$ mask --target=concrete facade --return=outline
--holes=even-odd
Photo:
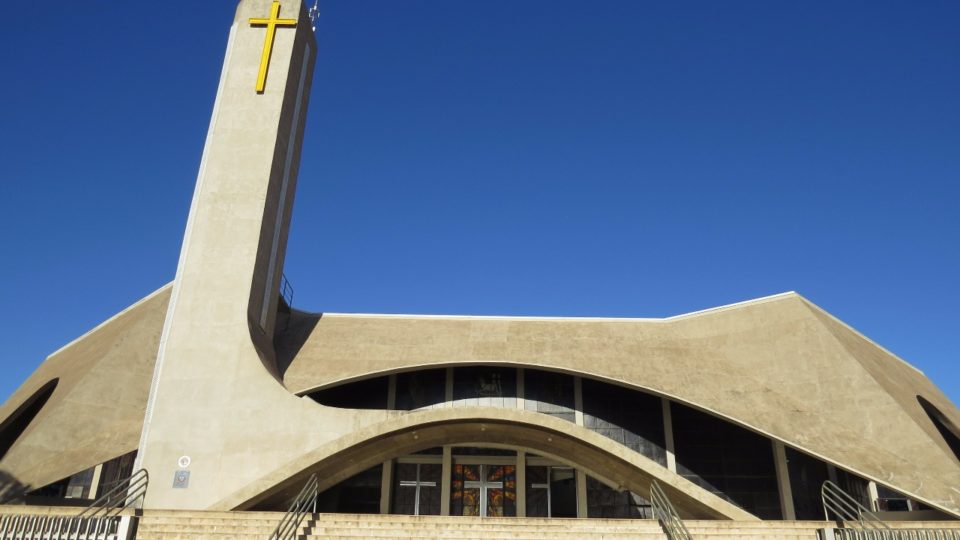
[[[318,472],[325,488],[379,463],[426,448],[456,444],[497,444],[556,458],[617,488],[644,494],[656,479],[687,517],[748,520],[756,517],[637,452],[577,425],[534,412],[487,407],[444,407],[414,411],[347,409],[324,406],[303,395],[353,381],[423,368],[497,364],[569,373],[639,390],[695,408],[889,487],[952,516],[960,516],[960,460],[917,398],[923,398],[941,412],[948,430],[960,425],[960,411],[921,373],[795,293],[664,319],[602,319],[316,314],[283,308],[279,293],[316,46],[302,1],[282,1],[280,17],[298,18],[297,28],[277,28],[264,92],[253,91],[266,30],[247,21],[270,14],[270,0],[242,0],[236,12],[175,280],[51,356],[0,409],[0,436],[13,425],[36,392],[57,379],[52,394],[0,458],[0,469],[26,486],[41,487],[137,449],[137,464],[149,470],[152,480],[145,504],[149,508],[225,510],[250,507],[267,498],[296,492],[307,475]],[[177,473],[190,473],[187,486],[173,487]]]

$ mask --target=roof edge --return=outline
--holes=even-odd
[[[923,376],[926,377],[924,372],[885,347],[876,342],[864,334],[805,297],[800,296],[800,299],[810,308],[818,311],[854,334],[864,340]]]
[[[344,318],[376,318],[426,320],[446,319],[451,320],[501,320],[532,321],[572,321],[595,322],[647,322],[656,323],[665,322],[739,308],[793,297],[804,298],[794,291],[789,291],[772,295],[671,316],[662,318],[644,317],[602,317],[580,316],[522,316],[500,315],[453,315],[439,314],[361,313],[323,312],[321,316],[328,316]]]
[[[161,294],[172,286],[172,281],[164,285],[100,323],[91,329],[49,354],[46,359],[54,357],[115,321]]]

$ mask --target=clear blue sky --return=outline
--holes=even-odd
[[[960,33],[960,2],[739,2],[326,0],[318,29],[320,45],[286,271],[296,289],[296,305],[314,311],[661,317],[794,289],[926,372],[957,403],[960,399]],[[235,3],[207,0],[200,2],[37,2],[6,18],[0,40],[3,76],[0,86],[0,235],[4,254],[0,268],[0,400],[6,398],[49,353],[172,279]]]

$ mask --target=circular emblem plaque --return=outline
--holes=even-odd
[[[188,468],[191,462],[191,458],[190,457],[185,455],[186,456],[181,456],[178,460],[178,466],[181,468]]]

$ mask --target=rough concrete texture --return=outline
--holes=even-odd
[[[43,486],[136,449],[142,425],[143,416],[163,320],[170,294],[168,284],[51,355],[0,408],[0,423],[7,418],[39,389],[54,379],[59,379],[50,398],[0,462],[0,471],[11,474],[19,482],[35,488]]]
[[[291,344],[280,349],[285,384],[295,394],[368,376],[418,368],[483,363],[505,363],[581,374],[665,396],[717,415],[894,488],[955,515],[960,514],[960,464],[916,399],[921,395],[939,408],[955,425],[960,425],[960,411],[920,372],[793,292],[760,300],[667,319],[570,319],[491,317],[433,317],[325,314],[321,316],[301,314],[288,333]]]

